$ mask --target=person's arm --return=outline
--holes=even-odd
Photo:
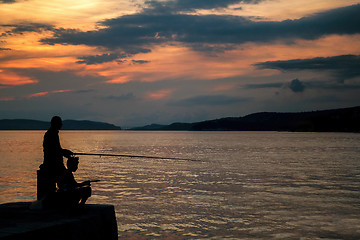
[[[91,184],[91,182],[89,181],[85,181],[81,183],[78,183],[79,186],[90,186]]]
[[[73,152],[67,149],[63,149],[62,147],[61,151],[63,156],[67,158],[68,158],[73,155]]]

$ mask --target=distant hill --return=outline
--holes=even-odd
[[[143,131],[147,130],[151,131],[152,130],[158,130],[162,129],[162,128],[167,126],[168,125],[152,124],[150,125],[148,125],[140,127],[136,127],[129,129],[132,130],[143,130]]]
[[[154,131],[161,130],[166,131],[164,130],[179,131],[186,131],[191,130],[192,123],[173,123],[169,125],[168,125],[153,124],[140,127],[131,128],[130,130],[135,130],[150,131]]]
[[[357,107],[308,112],[290,113],[264,112],[251,114],[243,117],[231,117],[205,121],[192,123],[173,123],[169,125],[163,125],[155,124],[129,129],[132,130],[149,130],[156,131],[161,130],[184,131],[290,131],[313,132],[360,132],[360,106]],[[45,130],[49,128],[50,122],[24,119],[4,119],[0,121],[0,130]],[[106,123],[89,121],[64,120],[62,130],[121,130],[121,127]]]
[[[50,122],[34,120],[22,119],[4,119],[0,121],[0,130],[46,130],[50,127]],[[83,120],[85,121],[71,120],[64,120],[62,130],[121,130],[121,127],[116,126],[112,124],[100,122],[89,121]]]
[[[150,125],[132,129],[133,130],[178,130],[201,131],[284,131],[329,132],[360,132],[360,106],[358,107],[308,112],[292,113],[264,112],[251,114],[243,117],[231,117],[192,123],[175,123],[168,125]]]

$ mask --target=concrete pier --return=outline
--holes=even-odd
[[[31,202],[18,202],[16,203],[8,203],[0,205],[0,240],[22,240],[26,239],[41,240],[98,240],[114,240],[118,239],[117,228],[117,224],[115,215],[114,206],[110,205],[102,205],[88,204],[80,211],[74,213],[64,212],[57,210],[30,210]]]

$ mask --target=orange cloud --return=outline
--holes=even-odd
[[[165,90],[160,90],[155,92],[149,93],[147,95],[148,98],[152,100],[157,100],[162,99],[169,96],[174,91],[170,89],[163,89]]]
[[[7,47],[13,49],[10,56],[8,51],[0,51],[0,68],[28,68],[42,69],[50,71],[71,71],[80,76],[92,76],[105,78],[107,83],[120,84],[131,81],[150,82],[175,79],[203,80],[241,76],[269,76],[279,73],[275,70],[259,70],[252,65],[258,62],[327,56],[333,56],[345,54],[359,54],[360,35],[330,35],[317,40],[296,40],[291,46],[279,42],[270,44],[250,43],[243,44],[235,49],[210,55],[194,51],[179,44],[165,45],[153,47],[151,53],[136,54],[135,59],[140,60],[138,64],[133,63],[131,58],[123,59],[123,64],[116,61],[90,65],[76,63],[79,57],[99,54],[103,54],[103,50],[81,45],[46,45],[36,42],[42,35],[38,33],[33,33],[20,36],[10,36],[6,39]],[[20,85],[34,83],[39,81],[6,70],[0,71],[0,85]],[[222,89],[213,89],[218,92]],[[1,60],[3,54],[5,61]],[[29,44],[23,44],[25,40]]]
[[[60,93],[69,92],[72,90],[53,90],[55,91],[45,92],[40,92],[28,95],[27,98],[38,97],[43,96],[54,93]]]
[[[38,81],[25,76],[22,76],[7,70],[1,70],[0,68],[0,84],[5,85],[13,86],[22,85],[28,84],[37,83]]]
[[[14,22],[28,21],[31,22],[35,19],[39,22],[49,22],[64,28],[81,28],[84,30],[90,30],[95,28],[98,21],[122,15],[131,14],[137,11],[138,7],[134,7],[133,1],[123,0],[112,1],[92,0],[80,0],[76,1],[66,0],[52,0],[51,2],[44,0],[38,0],[36,1],[16,1],[16,4],[2,4],[1,8],[2,20],[3,24],[10,24]],[[121,8],[118,7],[120,4]]]
[[[238,52],[228,55],[228,53],[222,53],[217,56],[209,57],[208,55],[193,51],[189,48],[178,45],[165,45],[152,48],[151,53],[137,54],[136,58],[144,61],[144,64],[134,64],[128,59],[122,63],[113,62],[88,66],[84,66],[84,70],[85,74],[96,73],[109,79],[106,83],[123,83],[131,81],[150,82],[175,79],[191,80],[196,79],[202,80],[231,77],[241,75],[250,72],[251,62],[245,57],[239,57]]]
[[[232,84],[222,84],[224,85],[219,85],[213,88],[212,91],[216,92],[221,91],[226,91],[231,89],[236,85]]]
[[[244,44],[232,50],[217,53],[212,56],[200,52],[196,52],[186,47],[179,45],[165,45],[154,47],[150,53],[137,54],[135,59],[145,60],[143,64],[132,64],[131,59],[126,59],[121,63],[115,61],[100,64],[90,65],[81,65],[84,67],[77,74],[104,76],[108,80],[107,83],[120,84],[131,81],[150,82],[175,79],[190,80],[207,80],[240,76],[244,76],[263,77],[278,74],[278,70],[258,69],[252,64],[260,62],[304,58],[311,58],[321,56],[333,56],[345,54],[360,54],[359,49],[360,35],[345,36],[332,35],[315,40],[298,40],[289,45],[281,42],[275,42],[271,44],[249,43]],[[229,90],[230,86],[220,86],[213,91],[220,91]],[[339,46],[335,48],[331,46]]]
[[[43,96],[49,94],[49,92],[38,92],[40,93],[36,93],[28,95],[28,98],[38,97]]]
[[[106,81],[106,83],[124,83],[129,82],[129,78],[125,76],[120,76],[118,77],[113,78],[110,80]]]
[[[197,14],[207,14],[230,15],[235,15],[247,17],[252,17],[256,21],[268,20],[273,21],[280,21],[290,19],[298,19],[302,17],[317,13],[322,11],[357,4],[360,2],[357,0],[349,0],[345,1],[331,0],[310,0],[312,1],[294,0],[290,1],[286,0],[278,0],[276,1],[262,1],[258,4],[246,4],[240,3],[231,5],[229,8],[219,9],[215,12],[213,9],[207,10],[202,9],[197,11]],[[253,17],[257,15],[257,18]],[[241,11],[238,9],[241,8]]]
[[[6,98],[0,98],[0,101],[12,101],[16,99],[13,97],[8,97]]]
[[[52,91],[52,93],[60,93],[69,92],[72,90],[54,90],[56,91]]]

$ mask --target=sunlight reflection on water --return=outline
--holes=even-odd
[[[62,146],[77,152],[148,155],[197,159],[204,162],[85,156],[81,156],[79,170],[75,173],[77,180],[98,179],[102,181],[93,185],[93,196],[89,199],[89,203],[115,204],[120,238],[139,239],[155,238],[188,239],[212,238],[217,239],[229,238],[252,239],[314,239],[318,238],[339,239],[360,239],[360,167],[359,134],[327,133],[229,132],[88,132],[62,131],[61,136]],[[31,200],[35,199],[36,191],[36,170],[41,162],[42,154],[41,144],[43,132],[1,132],[0,139],[1,147],[1,202]]]

